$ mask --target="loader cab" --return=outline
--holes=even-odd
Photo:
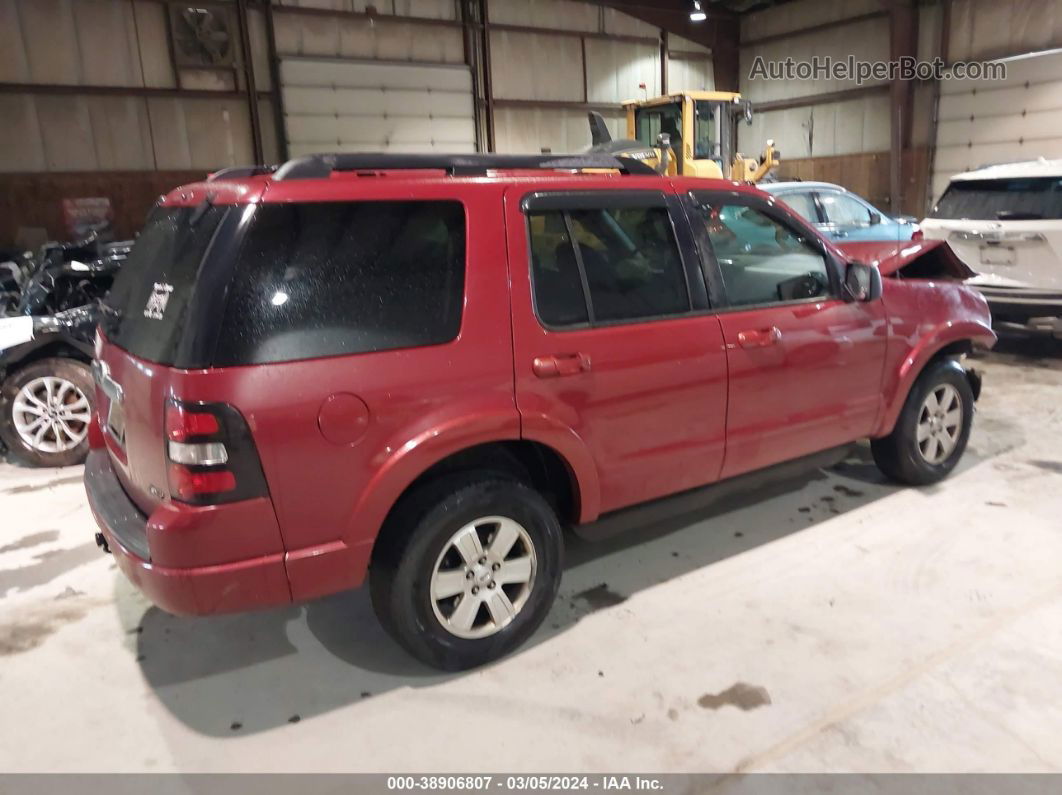
[[[666,133],[670,136],[674,158],[673,170],[669,167],[668,172],[679,175],[715,178],[731,178],[737,141],[737,125],[739,120],[751,120],[751,105],[738,94],[727,92],[682,92],[639,102],[635,101],[624,103],[627,113],[627,136],[649,147],[656,146],[659,134]]]

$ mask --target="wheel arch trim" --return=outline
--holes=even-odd
[[[872,436],[877,437],[884,436],[892,432],[910,392],[917,379],[931,362],[943,355],[962,352],[967,348],[980,347],[987,348],[994,344],[996,337],[990,326],[985,323],[973,321],[948,322],[935,327],[930,333],[921,336],[916,345],[912,347],[891,376],[887,374],[885,403],[881,418]],[[979,378],[975,394],[980,392]]]

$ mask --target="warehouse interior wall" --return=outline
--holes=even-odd
[[[778,178],[836,182],[862,195],[876,205],[896,213],[920,214],[923,209],[933,95],[931,86],[915,86],[910,138],[902,153],[904,182],[899,207],[891,207],[890,84],[886,81],[862,82],[829,78],[793,81],[755,79],[750,73],[757,57],[767,61],[810,61],[815,57],[843,60],[853,53],[862,61],[888,61],[890,57],[890,19],[885,4],[877,0],[854,0],[842,4],[829,0],[800,0],[742,16],[741,92],[753,101],[756,111],[751,125],[739,128],[739,145],[747,156],[756,156],[770,138],[782,152]],[[928,61],[938,53],[940,4],[934,3],[918,7],[917,56]]]
[[[58,203],[64,198],[107,196],[112,201],[116,234],[133,235],[156,197],[170,187],[228,166],[272,161],[313,151],[578,151],[590,144],[587,111],[601,111],[616,136],[625,135],[620,101],[677,89],[712,89],[715,84],[711,49],[607,6],[573,0],[272,0],[211,0],[201,3],[229,16],[233,63],[209,68],[183,65],[172,36],[174,4],[161,0],[0,0],[0,159],[0,241],[11,243],[26,225],[38,236],[65,237]]]
[[[1044,158],[1062,159],[1062,43],[1062,5],[1054,0],[1019,0],[1006,4],[974,0],[954,0],[951,14],[952,22],[948,44],[950,61],[1004,58],[1008,73],[1005,80],[970,82],[942,81],[939,88],[929,191],[930,203],[940,196],[952,175],[994,163]]]
[[[620,102],[662,94],[666,80],[668,90],[714,88],[711,53],[707,47],[676,36],[662,38],[660,29],[614,9],[570,0],[489,0],[491,82],[496,112],[496,148],[498,152],[531,153],[546,149],[556,152],[578,151],[590,145],[587,110],[595,110],[603,115],[614,137],[626,137],[625,118]],[[667,60],[666,78],[661,57]]]
[[[31,239],[66,236],[59,205],[60,199],[104,196],[112,200],[115,231],[121,236],[134,234],[157,195],[184,181],[201,178],[210,170],[256,160],[249,87],[254,84],[262,159],[276,159],[278,152],[263,11],[247,10],[253,72],[249,80],[240,36],[232,36],[233,62],[223,67],[201,68],[176,65],[170,43],[168,5],[148,0],[0,0],[0,149],[0,241],[9,244],[19,238],[19,227],[29,227]],[[236,17],[236,2],[215,5]]]
[[[1004,59],[1026,54],[1033,56],[1009,62],[1007,81],[922,81],[912,85],[907,136],[898,150],[900,180],[897,206],[893,206],[892,98],[888,81],[857,84],[855,80],[768,81],[749,78],[755,58],[809,60],[814,56],[842,58],[853,52],[863,61],[888,60],[896,54],[890,50],[890,4],[879,0],[797,0],[741,17],[741,92],[752,99],[757,109],[752,125],[739,130],[739,145],[748,156],[759,152],[768,138],[773,139],[783,155],[778,177],[838,182],[891,212],[923,216],[953,174],[990,163],[1045,157],[1062,157],[1062,136],[1057,133],[1062,112],[1062,55],[1050,51],[1062,47],[1062,5],[1055,0],[935,0],[914,5],[917,22],[914,50],[919,60],[929,61],[939,56],[945,62]]]

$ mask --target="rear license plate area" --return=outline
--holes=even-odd
[[[107,417],[107,429],[118,442],[124,445],[125,425],[124,409],[120,402],[112,399],[109,405]]]
[[[982,245],[980,248],[980,260],[983,265],[1013,265],[1015,261],[1015,248],[996,245]]]

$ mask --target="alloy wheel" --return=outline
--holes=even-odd
[[[921,407],[916,428],[916,440],[920,454],[929,464],[937,465],[947,460],[957,446],[963,423],[963,403],[958,391],[951,384],[940,384],[932,389],[927,395]]]
[[[452,634],[465,639],[484,638],[494,634],[512,622],[526,604],[534,584],[537,562],[533,543],[526,529],[519,523],[507,517],[487,516],[466,524],[451,536],[436,561],[430,583],[430,598],[435,616],[444,628]]]
[[[15,396],[12,406],[13,425],[20,438],[32,450],[43,453],[61,453],[77,447],[86,438],[91,418],[91,409],[88,399],[79,387],[67,379],[54,376],[46,376],[33,379],[25,384]]]

